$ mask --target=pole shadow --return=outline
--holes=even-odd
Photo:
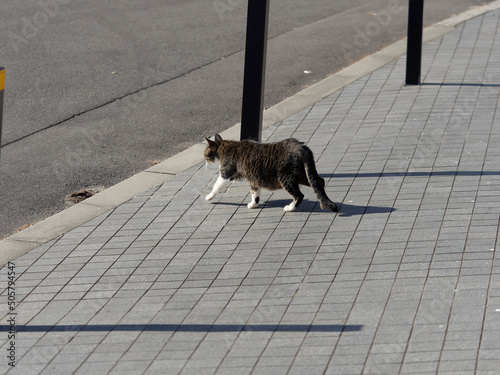
[[[420,84],[423,86],[452,86],[477,87],[500,87],[500,84],[479,83],[449,83],[429,82],[424,82]]]
[[[435,171],[431,172],[381,172],[359,173],[342,173],[324,174],[320,174],[320,176],[326,179],[334,178],[376,178],[399,177],[420,177],[443,176],[490,176],[500,175],[500,171]]]
[[[15,327],[16,332],[87,332],[130,331],[180,332],[276,332],[358,332],[363,329],[363,325],[331,325],[281,324],[183,324],[118,324],[116,325],[99,324],[95,325],[19,325]],[[0,325],[0,332],[9,332],[11,325]]]

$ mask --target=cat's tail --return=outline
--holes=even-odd
[[[315,193],[320,203],[321,208],[324,209],[328,208],[332,211],[335,212],[339,211],[337,205],[328,198],[324,189],[325,185],[325,182],[323,178],[319,176],[315,166],[314,157],[312,152],[308,147],[303,147],[303,157],[306,175],[308,180],[311,187]]]

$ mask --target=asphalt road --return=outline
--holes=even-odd
[[[164,159],[213,134],[236,124],[240,119],[247,1],[234,0],[41,0],[13,1],[0,0],[0,66],[6,67],[6,81],[0,171],[0,238],[15,232],[21,226],[39,221],[67,207],[66,196],[83,188],[108,187],[148,167],[151,161]],[[348,65],[406,36],[408,0],[271,0],[265,106],[271,106]],[[463,0],[426,1],[424,20],[428,25],[468,9],[491,1]]]

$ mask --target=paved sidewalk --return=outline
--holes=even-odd
[[[497,107],[500,91],[500,11],[494,11],[468,21],[424,46],[423,86],[404,87],[405,58],[398,59],[265,131],[264,140],[274,141],[293,136],[307,143],[315,154],[319,171],[326,179],[328,196],[342,206],[338,215],[320,209],[310,188],[303,188],[306,197],[296,213],[282,212],[290,199],[285,192],[263,192],[260,208],[248,211],[249,189],[245,182],[236,182],[212,204],[204,200],[216,176],[217,167],[199,164],[151,190],[13,261],[10,272],[15,272],[15,315],[8,315],[7,289],[2,294],[1,308],[3,341],[0,372],[11,374],[309,374],[500,374],[500,264],[496,254],[500,209],[500,114]],[[8,340],[9,319],[15,318],[16,338]],[[0,284],[7,288],[9,268],[2,268]],[[9,354],[15,355],[15,367],[9,367]]]

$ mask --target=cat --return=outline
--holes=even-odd
[[[236,141],[224,140],[217,134],[214,141],[204,137],[208,144],[204,152],[205,160],[209,163],[219,162],[219,175],[210,193],[206,196],[206,200],[210,201],[225,187],[233,180],[244,179],[250,181],[251,191],[251,202],[246,206],[251,209],[258,207],[261,188],[275,190],[283,188],[293,197],[293,201],[284,207],[284,211],[289,212],[294,211],[300,204],[304,197],[299,188],[299,184],[312,187],[320,203],[322,209],[329,209],[334,212],[338,211],[336,204],[329,199],[324,190],[325,180],[318,175],[315,165],[313,153],[305,144],[293,138],[274,143],[260,143],[249,140]]]

